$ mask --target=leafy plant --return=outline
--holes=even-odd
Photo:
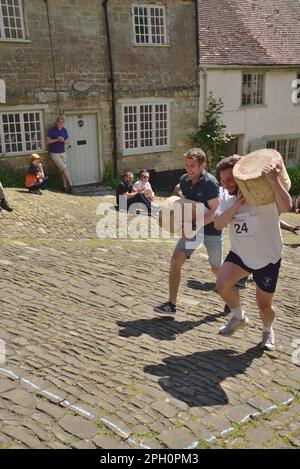
[[[112,187],[112,188],[116,189],[118,186],[120,182],[120,176],[114,174],[114,171],[111,163],[108,163],[105,168],[104,174],[103,177],[103,184],[106,186]]]
[[[25,171],[23,170],[16,170],[8,165],[6,161],[0,161],[0,180],[4,187],[22,187],[24,186],[25,176]]]
[[[207,166],[208,170],[214,169],[216,165],[223,157],[227,145],[233,137],[225,131],[226,127],[221,121],[221,117],[223,113],[224,104],[221,98],[217,99],[210,91],[208,98],[208,106],[205,116],[205,120],[200,126],[198,131],[190,136],[196,146],[201,148],[207,153]]]
[[[300,166],[295,167],[287,168],[287,171],[291,180],[292,185],[291,186],[290,193],[293,195],[298,195],[300,188]]]

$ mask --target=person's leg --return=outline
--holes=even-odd
[[[223,262],[223,237],[222,235],[218,236],[212,236],[204,235],[204,244],[207,251],[208,256],[208,260],[212,271],[217,277],[217,275]]]
[[[257,286],[256,287],[256,300],[259,311],[262,321],[264,327],[267,328],[271,328],[273,322],[275,317],[275,310],[273,306],[272,302],[274,295],[274,293],[269,293],[262,290]]]
[[[186,240],[181,238],[178,242],[171,259],[170,265],[169,278],[169,301],[159,306],[154,308],[154,311],[160,315],[166,315],[168,316],[176,314],[176,308],[177,296],[180,282],[181,270],[183,263],[189,258],[193,251],[194,250],[186,250]]]
[[[60,171],[63,183],[64,191],[68,190],[67,189],[67,188],[68,183],[69,184],[71,188],[73,186],[70,175],[69,174],[67,170],[67,159],[65,154],[54,153],[50,153],[50,155],[53,161]]]
[[[180,282],[181,270],[182,266],[187,258],[186,253],[178,250],[175,250],[171,259],[169,277],[169,300],[172,304],[176,306],[177,296]]]
[[[2,185],[0,181],[0,200],[5,199],[5,193]]]
[[[149,214],[150,212],[151,214],[151,204],[150,202],[145,195],[141,193],[137,193],[136,196],[130,199],[131,203],[142,203],[146,208]]]
[[[63,186],[66,191],[67,188],[67,178],[65,176],[65,171],[62,171],[61,174],[62,179],[63,183]]]
[[[2,209],[7,211],[10,212],[14,210],[7,204],[6,198],[4,190],[2,185],[0,182],[0,210]]]
[[[236,282],[241,278],[246,276],[249,273],[239,266],[230,262],[225,262],[221,267],[216,282],[217,290],[221,297],[224,301],[229,306],[231,310],[240,307],[240,298],[238,290],[235,287]]]
[[[48,187],[49,177],[45,177],[43,180],[43,181],[40,185],[40,189],[48,189]]]
[[[41,185],[41,183],[36,183],[29,188],[29,192],[36,194],[42,195],[42,193],[40,189]]]
[[[261,347],[266,350],[275,350],[275,337],[274,332],[272,326],[275,316],[275,310],[272,302],[274,294],[272,293],[268,293],[262,290],[257,286],[256,289],[256,298],[257,304],[262,321],[263,325],[262,339],[261,343]]]
[[[64,167],[64,176],[69,186],[69,192],[72,192],[73,187],[73,183],[71,179],[71,177],[67,168],[67,155],[68,154],[64,153],[62,154],[61,155],[62,160]]]
[[[248,319],[241,307],[239,293],[235,286],[236,282],[241,278],[245,276],[248,272],[239,265],[225,261],[221,267],[217,279],[217,289],[225,304],[229,306],[231,312],[231,316],[227,324],[219,329],[219,335],[229,336],[233,335],[237,330],[246,326],[248,322]]]
[[[67,169],[65,169],[62,174],[62,176],[66,184],[66,185],[68,184],[71,188],[73,185],[70,174],[69,173]]]
[[[275,316],[275,310],[272,302],[276,288],[281,263],[281,259],[275,264],[269,264],[263,268],[253,272],[253,277],[256,284],[256,300],[260,315],[262,320],[263,326],[262,342],[261,343],[262,348],[269,350],[274,350],[275,346],[275,338],[272,326]]]

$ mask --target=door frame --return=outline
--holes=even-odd
[[[72,116],[80,114],[87,114],[91,115],[92,114],[96,115],[96,127],[98,135],[97,136],[98,150],[99,156],[98,154],[99,172],[98,177],[99,181],[97,182],[101,182],[104,174],[104,163],[102,160],[101,155],[103,154],[102,135],[102,128],[100,124],[101,120],[101,115],[100,111],[96,109],[94,110],[88,109],[90,110],[81,109],[77,109],[79,110],[69,110],[71,111],[65,110],[64,113],[64,117],[67,118],[68,116]]]

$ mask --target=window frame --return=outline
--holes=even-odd
[[[10,37],[6,37],[5,32],[5,27],[3,19],[2,6],[2,0],[0,0],[0,34],[1,32],[0,38],[0,42],[29,42],[26,36],[25,18],[24,9],[24,4],[23,0],[13,0],[18,2],[17,8],[18,7],[20,11],[20,16],[19,18],[21,23],[22,37],[15,37],[17,38]],[[15,15],[13,18],[17,19],[16,18]]]
[[[299,105],[300,105],[300,85],[299,83],[296,89],[297,91],[297,103],[294,104]],[[300,81],[300,73],[299,70],[296,74],[296,80]]]
[[[160,4],[140,4],[132,3],[132,17],[133,39],[133,45],[140,47],[164,47],[169,45],[169,40],[167,32],[167,6]],[[164,32],[164,42],[161,43],[153,42],[153,37],[151,29],[151,24],[149,21],[151,18],[150,8],[159,8],[163,10],[163,16],[164,24],[163,22]],[[137,41],[136,27],[136,23],[135,19],[136,17],[135,12],[135,8],[147,8],[148,32],[149,42],[142,43]]]
[[[17,109],[7,109],[7,108],[0,111],[0,144],[2,152],[0,152],[0,157],[6,157],[31,154],[35,152],[43,152],[45,149],[45,141],[44,120],[43,111],[40,109],[25,109],[21,110]],[[3,121],[3,115],[8,115],[10,114],[18,114],[20,117],[20,127],[22,150],[14,152],[7,152],[5,146],[5,135]],[[26,150],[26,135],[24,118],[24,114],[31,114],[31,113],[35,114],[38,113],[39,115],[40,130],[41,136],[41,148]]]
[[[278,135],[278,136],[267,137],[266,147],[275,149],[277,151],[282,155],[284,163],[287,168],[299,164],[300,160],[300,135],[296,136],[297,135],[287,136],[283,135],[283,136]],[[290,142],[294,141],[296,142],[296,152],[294,160],[289,159],[289,148]],[[285,150],[284,155],[279,145],[280,142],[285,142]],[[273,142],[274,146],[268,146]]]
[[[122,124],[122,152],[123,156],[163,152],[170,151],[170,136],[171,132],[170,113],[170,99],[146,98],[147,99],[125,100],[121,100]],[[166,116],[167,114],[166,123],[167,123],[166,130],[167,136],[166,134],[167,143],[164,145],[154,145],[146,147],[141,147],[141,121],[140,117],[141,113],[141,107],[146,105],[152,105],[152,117],[155,118],[151,120],[153,133],[152,142],[156,138],[155,133],[157,129],[157,124],[158,122],[155,117],[155,106],[160,105],[166,105]],[[137,118],[136,122],[137,124],[137,140],[138,146],[135,148],[126,148],[125,112],[125,107],[129,106],[136,106],[137,110],[136,114]]]
[[[247,71],[242,71],[241,84],[241,107],[260,107],[265,106],[265,89],[266,77],[266,73],[262,71],[249,71],[245,70]],[[262,101],[261,103],[255,103],[253,102],[254,98],[253,93],[254,95],[254,91],[253,76],[262,76],[262,91],[261,95]],[[243,102],[244,96],[244,76],[246,75],[251,75],[251,92],[250,96],[251,102],[249,103],[245,103]]]

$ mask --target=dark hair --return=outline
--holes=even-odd
[[[132,175],[134,174],[130,171],[128,171],[123,175],[122,179],[126,179],[124,178],[130,175]]]
[[[233,169],[233,168],[235,165],[242,157],[238,155],[231,155],[233,156],[226,157],[221,160],[217,165],[216,167],[218,178],[219,176],[221,171],[223,171],[227,169]]]
[[[140,178],[145,174],[149,175],[150,176],[149,172],[147,170],[143,170],[139,172],[139,178]]]
[[[184,154],[185,158],[192,159],[196,161],[198,161],[199,164],[205,163],[206,161],[206,155],[204,151],[202,149],[198,148],[191,148],[189,151]]]

